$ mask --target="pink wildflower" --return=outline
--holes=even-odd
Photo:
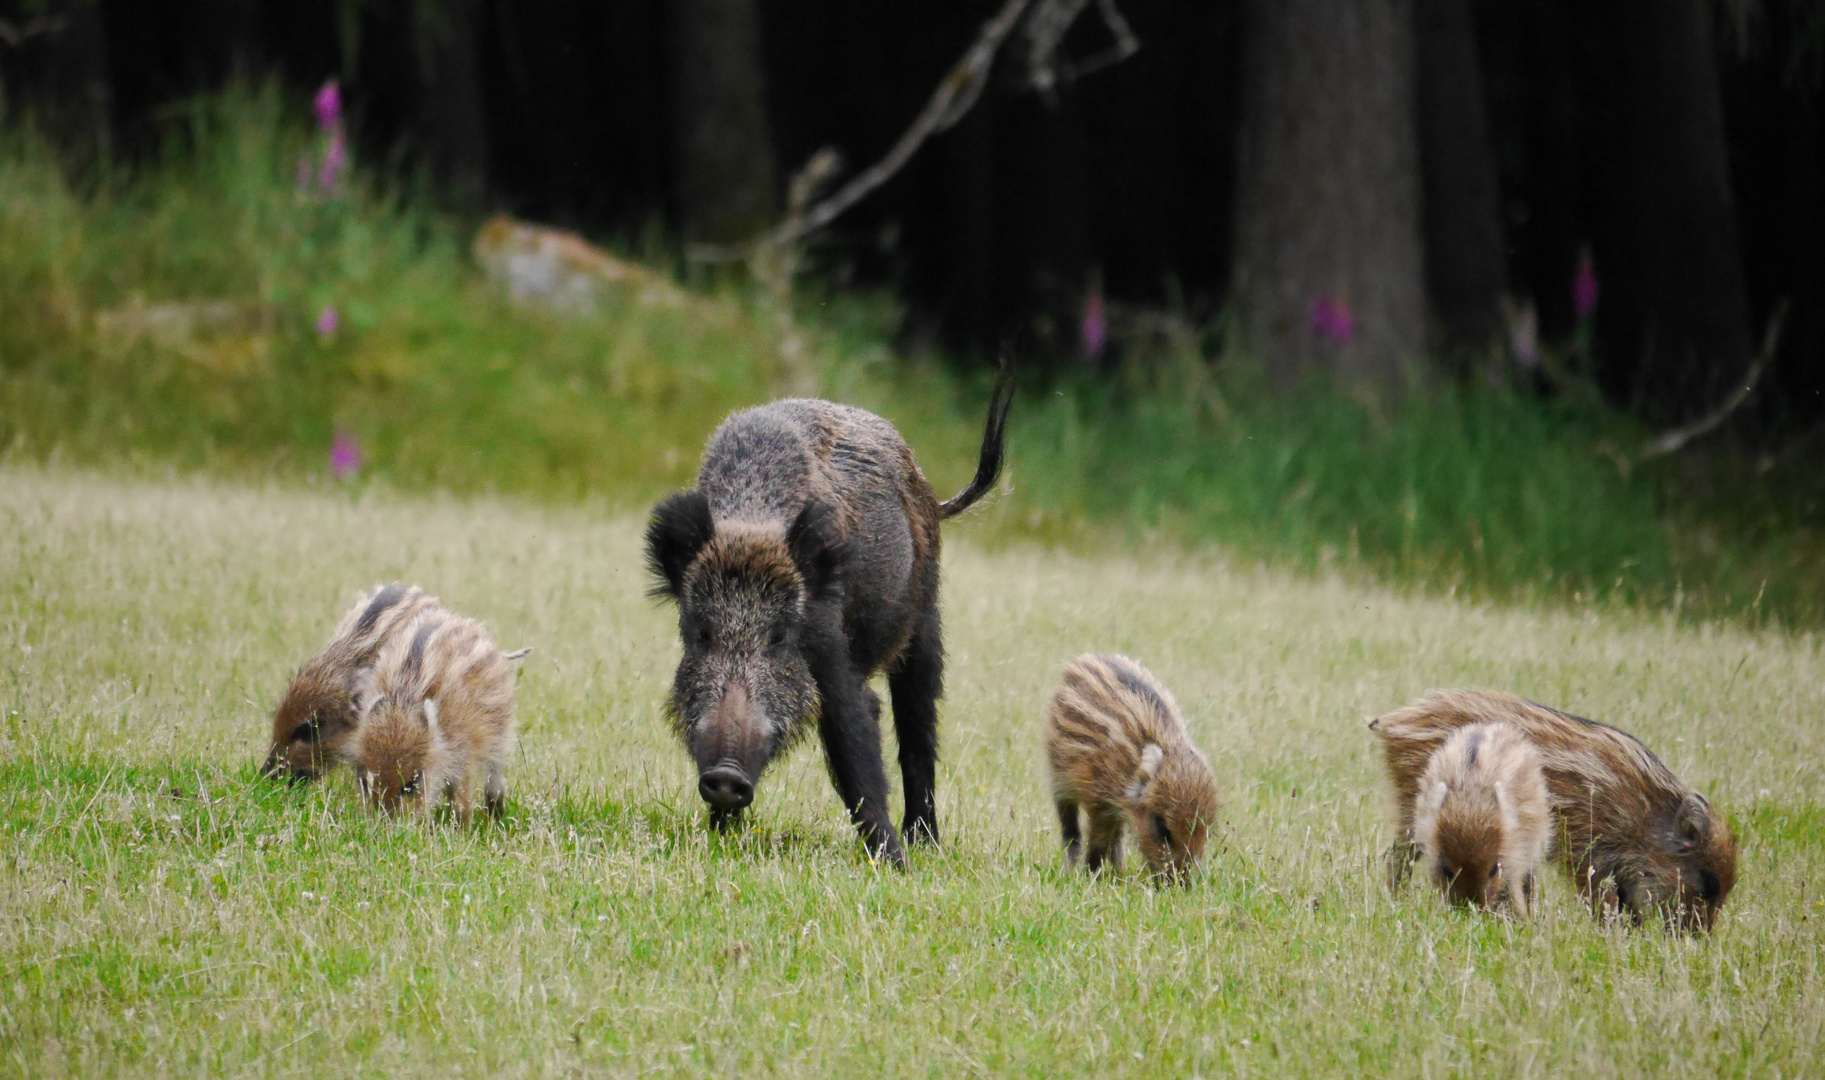
[[[320,187],[328,192],[340,189],[347,166],[347,152],[346,141],[342,131],[338,129],[330,136],[318,178]]]
[[[1579,321],[1587,321],[1594,315],[1597,305],[1599,293],[1599,284],[1595,274],[1593,260],[1588,249],[1581,253],[1572,284],[1572,293],[1574,312]]]
[[[1353,341],[1354,331],[1353,316],[1346,300],[1340,297],[1323,296],[1313,301],[1308,312],[1308,320],[1314,334],[1322,340],[1339,345],[1345,345]]]
[[[1081,340],[1084,353],[1089,358],[1097,358],[1101,356],[1107,344],[1107,331],[1103,298],[1099,292],[1091,292],[1085,296],[1081,326]]]
[[[333,78],[326,82],[315,96],[313,105],[320,130],[327,134],[339,128],[341,123],[341,100],[338,81]]]
[[[333,305],[324,307],[315,321],[315,330],[320,337],[327,338],[335,335],[339,327],[339,313]]]
[[[330,464],[332,475],[338,479],[345,479],[357,473],[361,466],[361,454],[354,436],[346,432],[337,432],[330,453]]]

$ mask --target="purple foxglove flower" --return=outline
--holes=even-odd
[[[1324,296],[1313,301],[1308,311],[1308,320],[1313,333],[1322,340],[1333,344],[1344,345],[1352,342],[1354,334],[1354,323],[1352,314],[1346,300],[1339,297]]]
[[[347,166],[347,149],[345,137],[341,131],[337,130],[331,135],[324,154],[324,158],[318,177],[320,188],[333,192],[340,189]]]
[[[348,478],[358,472],[361,466],[361,456],[358,444],[353,435],[346,432],[337,432],[330,453],[330,464],[332,475],[339,480]]]
[[[1107,344],[1107,331],[1103,298],[1100,293],[1092,292],[1085,297],[1081,325],[1081,343],[1086,357],[1097,358],[1101,356]]]
[[[326,82],[315,96],[313,105],[320,130],[327,134],[338,128],[341,122],[341,99],[338,80],[332,78]]]
[[[315,322],[315,329],[320,337],[327,338],[335,335],[339,327],[339,314],[334,305],[323,307]]]
[[[1587,249],[1580,255],[1572,285],[1574,312],[1579,321],[1588,321],[1595,313],[1599,295],[1599,283],[1594,271],[1594,264],[1590,253]]]

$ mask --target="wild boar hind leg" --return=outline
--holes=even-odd
[[[844,663],[818,680],[821,699],[819,730],[835,785],[870,855],[904,869],[906,858],[889,815],[886,799],[888,790],[880,743],[878,708],[870,710],[865,682],[851,664]]]
[[[938,740],[936,703],[942,692],[942,646],[935,609],[922,621],[896,667],[888,675],[903,783],[905,810],[901,835],[907,844],[938,841],[935,801],[935,774]]]

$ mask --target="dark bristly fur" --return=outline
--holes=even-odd
[[[1680,928],[1710,928],[1735,883],[1736,846],[1726,820],[1705,798],[1680,780],[1638,740],[1615,728],[1529,702],[1512,694],[1490,691],[1436,691],[1415,704],[1376,719],[1369,725],[1383,740],[1402,842],[1411,841],[1416,792],[1431,755],[1459,728],[1478,723],[1509,723],[1527,737],[1538,753],[1552,799],[1559,857],[1597,913],[1624,910],[1637,922],[1653,911]],[[1398,843],[1389,868],[1396,878],[1403,874],[1412,854]]]
[[[1170,693],[1142,666],[1123,655],[1083,655],[1069,663],[1046,716],[1045,743],[1068,862],[1075,865],[1081,854],[1086,868],[1094,873],[1106,863],[1119,867],[1122,832],[1125,823],[1157,879],[1181,882],[1201,857],[1218,811],[1217,785],[1207,762],[1189,740],[1180,712]],[[1088,844],[1085,850],[1080,832],[1080,810],[1088,822]]]
[[[903,439],[890,423],[863,410],[819,400],[792,399],[736,413],[723,423],[706,447],[695,487],[667,498],[655,508],[645,537],[655,594],[677,601],[683,651],[667,706],[675,728],[697,761],[700,792],[720,828],[742,811],[769,762],[816,725],[836,787],[870,853],[903,866],[905,854],[888,814],[879,728],[879,703],[865,683],[877,671],[887,672],[906,800],[905,840],[935,840],[936,702],[942,691],[942,649],[938,607],[940,522],[976,502],[996,482],[1002,458],[1011,379],[1005,363],[991,405],[975,481],[954,499],[940,505]]]
[[[1013,391],[1013,368],[1011,356],[1005,353],[1001,360],[986,422],[977,472],[968,486],[951,499],[940,505],[940,518],[948,519],[966,511],[994,487],[1000,473],[1005,445],[1006,425],[1011,408]]]
[[[300,666],[274,714],[268,755],[262,769],[264,775],[306,780],[316,777],[335,757],[355,725],[354,686],[358,671],[370,664],[395,633],[423,612],[436,609],[437,599],[416,588],[394,583],[367,591],[345,615],[326,648]]]
[[[486,810],[498,818],[504,808],[504,764],[511,747],[514,727],[514,684],[508,660],[477,622],[443,610],[430,610],[396,634],[358,681],[358,722],[339,755],[353,767],[367,800],[393,814],[408,808],[425,815],[447,794],[464,822],[471,816],[475,779],[481,776]]]

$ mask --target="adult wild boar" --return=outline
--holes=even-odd
[[[885,420],[864,410],[820,400],[788,399],[733,414],[710,437],[694,487],[665,499],[654,510],[645,538],[657,595],[677,602],[683,651],[667,707],[676,730],[696,760],[700,793],[720,829],[750,804],[763,770],[815,722],[835,785],[870,854],[903,867],[906,856],[890,820],[879,730],[880,703],[866,680],[886,671],[906,801],[903,832],[907,841],[935,840],[936,699],[941,695],[943,655],[938,607],[940,523],[970,507],[994,486],[1000,470],[1013,382],[1005,362],[993,392],[975,477],[962,492],[941,505],[898,431]]]

